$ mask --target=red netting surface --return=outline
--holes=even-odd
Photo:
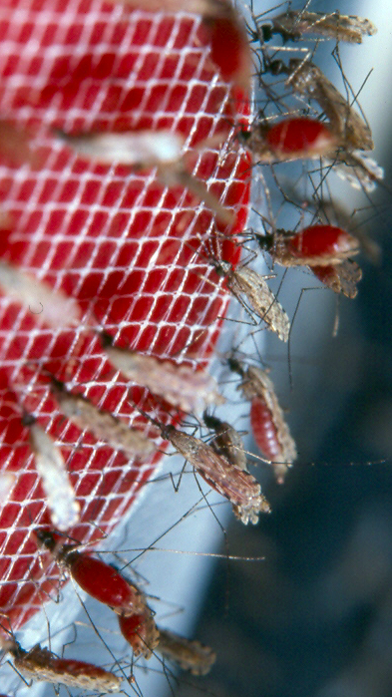
[[[28,430],[21,425],[21,406],[33,413],[61,447],[81,506],[81,523],[70,532],[81,541],[98,535],[91,522],[108,532],[119,521],[158,462],[133,462],[64,419],[48,389],[47,370],[127,422],[144,424],[128,402],[128,387],[107,362],[95,334],[85,326],[104,328],[122,345],[164,357],[174,355],[195,365],[208,358],[220,332],[217,317],[224,312],[226,297],[204,277],[217,278],[203,257],[194,252],[200,247],[199,234],[206,238],[214,231],[214,216],[182,187],[168,189],[159,183],[153,170],[138,174],[120,166],[100,166],[82,159],[55,138],[53,127],[67,131],[170,127],[186,136],[187,149],[220,132],[230,141],[236,116],[233,95],[214,68],[197,16],[144,13],[92,0],[11,0],[2,2],[0,9],[0,116],[32,130],[41,165],[37,170],[27,164],[17,168],[0,163],[0,207],[11,215],[12,229],[1,231],[1,257],[78,299],[84,315],[77,330],[52,331],[40,321],[37,308],[27,310],[5,296],[0,298],[0,468],[17,473],[17,481],[0,516],[0,605],[16,630],[42,604],[42,587],[52,588],[53,568],[43,577],[32,530],[39,525],[51,524],[28,442]],[[192,153],[193,172],[227,205],[237,213],[237,228],[244,224],[249,191],[248,161],[233,145],[223,156],[217,148]],[[132,397],[138,400],[144,393],[134,387]]]

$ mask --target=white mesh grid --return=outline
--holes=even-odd
[[[84,312],[80,327],[56,332],[42,324],[36,315],[4,296],[0,298],[1,468],[16,472],[19,478],[0,517],[1,573],[0,603],[15,631],[42,603],[42,592],[53,587],[56,567],[41,570],[32,530],[39,524],[51,524],[28,442],[28,432],[21,424],[21,405],[34,414],[62,448],[82,509],[81,523],[72,532],[78,540],[102,537],[91,522],[107,533],[120,521],[142,484],[148,479],[157,461],[132,464],[121,454],[64,420],[48,388],[48,371],[84,393],[99,406],[148,431],[148,427],[132,409],[128,399],[128,387],[108,364],[92,328],[105,329],[123,344],[164,357],[176,356],[197,365],[208,358],[219,333],[219,317],[225,310],[226,296],[220,292],[198,236],[210,237],[216,227],[212,214],[181,186],[169,189],[158,183],[155,170],[137,174],[123,167],[96,165],[80,158],[55,138],[53,127],[67,132],[94,129],[170,127],[186,135],[186,150],[220,132],[230,142],[236,118],[235,103],[229,87],[222,82],[210,60],[198,17],[131,12],[122,7],[88,2],[33,0],[3,3],[0,9],[0,115],[33,132],[33,146],[40,158],[40,168],[0,166],[0,209],[12,215],[12,230],[2,232],[4,243],[1,257],[76,298]],[[239,215],[239,225],[244,222],[248,190],[247,159],[232,146],[222,159],[217,147],[191,153],[193,173],[207,182],[208,188]],[[138,399],[142,392],[135,387],[131,397]],[[44,576],[46,580],[37,591],[37,581]]]

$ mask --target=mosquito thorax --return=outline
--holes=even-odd
[[[113,338],[111,335],[104,331],[99,331],[98,334],[99,339],[103,348],[112,347],[114,342]]]
[[[53,553],[55,550],[58,544],[52,532],[45,530],[36,530],[35,533],[37,539],[41,546],[45,547],[49,551]]]
[[[161,427],[161,435],[164,440],[170,440],[170,439],[176,431],[175,427],[170,424],[166,425]]]
[[[36,422],[36,418],[34,415],[24,411],[22,417],[22,425],[26,427],[28,427],[33,426]]]
[[[203,417],[204,422],[208,428],[215,429],[220,427],[222,423],[218,418],[213,415],[211,415],[206,412],[204,412]]]
[[[274,31],[273,33],[273,28],[272,24],[263,24],[258,27],[258,30],[259,34],[258,38],[261,38],[263,42],[269,42],[272,38]]]
[[[287,72],[287,69],[282,59],[276,59],[268,63],[268,71],[269,71],[271,75],[276,76]]]
[[[240,362],[236,359],[232,357],[228,359],[228,365],[230,369],[232,372],[236,372],[238,374],[243,378],[245,377],[245,372]]]
[[[237,136],[239,142],[243,145],[247,145],[252,135],[252,132],[248,130],[244,130],[242,129],[238,131]]]
[[[271,233],[260,234],[256,233],[255,238],[261,250],[269,252],[273,249],[275,240],[275,234]],[[281,230],[277,230],[277,234],[280,234]]]

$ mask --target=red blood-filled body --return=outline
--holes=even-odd
[[[159,639],[159,633],[150,610],[147,605],[144,612],[129,616],[119,615],[119,624],[120,630],[124,637],[132,648],[135,656],[143,654],[145,658],[149,658],[153,649],[158,645]]]
[[[99,559],[83,553],[73,552],[66,558],[66,563],[73,578],[84,591],[97,600],[111,607],[117,612],[136,612],[139,608],[141,593],[124,579],[118,571]]]
[[[332,265],[328,265],[326,266],[312,266],[312,271],[317,278],[328,285],[331,280],[336,276],[336,268]]]
[[[132,646],[135,641],[139,644],[139,634],[143,629],[143,625],[145,618],[145,614],[138,614],[127,617],[123,616],[119,616],[119,623],[120,629],[123,635]]]
[[[222,77],[225,81],[232,82],[245,89],[249,88],[251,75],[251,57],[248,40],[244,29],[240,21],[233,12],[233,17],[217,17],[207,23],[210,35],[211,57],[213,61],[219,69]]]
[[[334,146],[335,139],[329,128],[318,120],[307,118],[289,118],[274,125],[266,132],[266,140],[270,149],[275,152],[289,156],[301,153],[305,156],[318,153],[323,154]]]
[[[263,400],[255,396],[251,403],[250,418],[253,435],[256,443],[265,458],[272,461],[276,461],[282,458],[282,449],[278,439],[277,429],[274,424],[271,413]]]
[[[7,649],[14,657],[14,669],[22,675],[33,680],[55,683],[59,682],[68,687],[78,687],[90,690],[97,690],[101,693],[118,692],[121,686],[121,678],[103,669],[92,664],[72,659],[57,658],[52,652],[38,644],[28,651],[23,650],[17,643],[12,643]]]
[[[61,659],[51,658],[49,664],[51,669],[56,672],[59,676],[63,675],[80,676],[95,678],[102,678],[107,676],[107,671],[92,664],[72,659]]]
[[[295,254],[306,257],[321,256],[323,255],[330,256],[346,250],[353,238],[341,228],[328,225],[315,225],[307,228],[298,233],[297,235],[289,240],[288,245],[289,249]]]
[[[341,293],[350,299],[355,298],[357,294],[357,283],[362,279],[362,272],[359,266],[354,262],[347,258],[343,263],[339,264],[324,266],[312,266],[312,270],[316,277],[336,293]]]

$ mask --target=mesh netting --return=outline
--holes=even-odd
[[[148,462],[133,462],[64,419],[49,391],[49,372],[78,390],[99,406],[148,432],[149,427],[129,404],[129,387],[106,360],[93,328],[106,329],[120,344],[161,357],[175,357],[194,365],[206,364],[217,339],[228,296],[218,289],[216,274],[210,268],[200,237],[207,239],[215,229],[214,215],[182,187],[166,188],[158,182],[155,170],[135,174],[124,167],[97,165],[79,157],[54,136],[54,127],[69,132],[139,128],[170,128],[185,135],[191,169],[237,216],[236,230],[243,226],[248,198],[249,161],[232,145],[237,106],[230,89],[220,78],[209,57],[208,45],[195,16],[142,13],[92,0],[24,0],[9,0],[0,6],[0,115],[31,131],[40,167],[0,165],[1,211],[11,215],[12,227],[1,231],[1,257],[77,299],[84,315],[78,329],[53,331],[39,321],[39,308],[25,309],[5,296],[0,298],[0,359],[1,469],[17,473],[17,481],[0,516],[0,605],[15,630],[42,605],[43,590],[52,590],[56,566],[41,571],[33,529],[51,523],[28,441],[28,430],[21,424],[21,408],[33,413],[61,447],[81,506],[81,523],[70,532],[82,542],[110,531],[119,521],[153,471],[159,456]],[[229,145],[224,155],[214,148],[191,151],[194,146],[219,133]],[[130,397],[147,405],[145,392],[134,386]],[[225,259],[233,252],[226,244]]]

